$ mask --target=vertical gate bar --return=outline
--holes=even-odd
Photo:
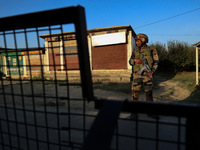
[[[27,51],[28,60],[29,70],[30,78],[31,94],[34,95],[34,89],[32,77],[32,70],[30,58],[29,52],[28,48],[29,50],[28,39],[27,35],[27,31],[28,30],[24,29],[25,41],[25,46],[28,52]],[[36,113],[35,102],[35,98],[36,97],[32,96],[33,111],[34,121],[35,132],[36,138],[36,143],[37,149],[39,149],[38,136],[37,122]]]
[[[9,141],[8,145],[11,145],[11,139],[9,135],[10,135],[10,128],[8,118],[8,114],[7,103],[5,93],[4,85],[4,81],[2,78],[1,83],[1,84],[3,95],[3,100],[4,104],[5,114],[6,119],[5,120],[7,121],[5,121],[7,125],[8,135],[7,135],[9,140],[7,141]],[[1,140],[2,138],[2,149],[4,150],[4,146],[3,133],[2,128],[0,129],[2,137]],[[2,115],[0,112],[0,117],[1,119],[1,115]]]
[[[200,125],[199,114],[194,114],[190,115],[187,119],[186,128],[186,150],[191,150],[200,149]]]
[[[90,68],[89,55],[88,47],[87,34],[86,20],[85,15],[85,11],[83,7],[78,7],[76,16],[77,15],[75,23],[76,36],[77,40],[78,51],[79,57],[79,61],[81,76],[81,80],[83,97],[89,101],[94,100],[94,96],[93,91],[91,72]]]
[[[0,149],[4,150],[4,138],[3,138],[2,125],[1,126],[2,122],[0,122],[0,139],[1,139],[0,144],[2,144],[0,145]],[[1,121],[1,119],[0,120]],[[1,117],[0,117],[1,118]]]
[[[64,34],[63,27],[61,27],[61,33],[62,39],[63,43],[62,41],[63,53],[64,57],[63,61],[64,59],[64,64],[66,69],[65,74],[66,72],[65,76],[66,74],[66,83],[67,81],[66,85],[67,97],[68,98],[67,101],[67,105],[68,117],[67,115],[68,119],[68,129],[69,127],[68,134],[68,141],[70,146],[71,140],[71,119],[70,104],[70,94],[69,85],[68,74],[67,61],[65,53],[65,47],[64,38]],[[72,144],[71,146],[73,146]]]
[[[136,118],[135,123],[136,129],[135,128],[136,132],[135,138],[136,136],[135,143],[135,150],[138,150],[138,126],[139,128],[138,123],[138,114],[136,112]]]
[[[156,117],[156,150],[159,150],[159,126],[158,117]]]
[[[48,27],[48,31],[50,35],[50,48],[52,52],[51,55],[52,53],[53,64],[54,65],[52,65],[54,70],[53,71],[55,80],[54,78],[54,81],[56,95],[57,93],[57,78],[56,69],[55,58],[54,51],[53,42],[52,44],[53,38],[50,24]],[[48,118],[47,105],[46,104],[48,103],[44,104],[45,110],[45,114],[47,129],[46,130],[48,138],[48,142],[47,145],[48,143],[48,148],[50,148],[49,145],[50,144],[49,141],[49,135],[48,130],[49,132],[48,125]],[[56,96],[56,102],[59,102],[57,100],[57,94]]]
[[[10,144],[8,145],[12,146],[12,142],[11,138],[10,134],[11,136],[10,127],[10,126],[8,114],[9,113],[7,107],[8,109],[7,104],[5,92],[4,86],[2,81],[2,87],[4,100],[6,112],[6,118],[8,127],[9,141]],[[8,59],[7,61],[8,56],[7,49],[7,45],[5,31],[3,31],[3,37],[5,48],[6,54],[5,58],[6,56],[6,63],[8,64],[8,68],[9,68]],[[7,71],[7,66],[5,63],[6,67],[6,73]]]
[[[16,125],[17,135],[17,139],[19,146],[19,150],[21,147],[20,141],[19,137],[20,139],[19,130],[18,121],[17,112],[15,100],[17,99],[15,99],[14,88],[12,92],[14,93],[12,93],[13,95],[14,100],[13,98],[14,105],[13,105],[15,110],[15,114],[16,120],[15,118],[16,123],[15,121]],[[15,36],[15,30],[13,30],[14,39],[14,43],[15,49],[14,47],[17,57],[18,57],[17,53],[18,55],[16,44],[16,36],[15,38],[16,34]],[[13,85],[12,83],[12,87],[13,89]],[[14,66],[13,63],[12,66]]]
[[[7,121],[4,121],[8,124],[8,120],[6,119],[8,119],[7,111],[6,107],[7,109],[7,104],[5,99],[5,95],[4,82],[3,78],[0,79],[1,81],[1,86],[3,99],[4,105],[5,114],[6,118],[5,120]],[[1,143],[1,148],[4,150],[4,144],[3,133],[2,126],[1,115],[3,114],[0,114],[0,122],[1,120],[0,125],[1,139],[2,145]],[[2,66],[3,69],[5,64],[4,65],[3,63],[1,64]],[[8,129],[8,133],[11,133],[9,131],[9,127]],[[8,135],[8,137],[10,143],[10,138]],[[3,109],[2,107],[1,109]]]
[[[93,88],[92,84],[92,80],[90,67],[89,56],[88,46],[87,35],[87,29],[86,24],[85,11],[83,7],[78,7],[77,11],[75,24],[76,36],[77,41],[79,64],[81,77],[81,81],[83,100],[83,137],[85,141],[86,135],[86,125],[85,119],[86,121],[85,110],[85,106],[86,108],[85,101],[87,100],[89,101],[94,100]]]
[[[46,99],[45,88],[44,73],[44,68],[41,55],[40,50],[39,50],[40,64],[40,68],[42,80],[42,87],[43,99],[45,104],[43,105],[46,105]],[[39,30],[37,26],[36,28],[37,42],[38,48],[41,48],[39,40]],[[38,141],[38,132],[37,127],[36,129],[37,135],[36,133],[37,136],[37,142]],[[39,150],[39,146],[38,142],[37,143],[37,146]],[[37,122],[36,123],[37,125]]]
[[[87,140],[86,139],[86,99],[83,99],[83,141]]]
[[[116,150],[120,149],[119,148],[119,127],[118,129],[119,125],[118,127],[119,121],[120,120],[117,120],[116,129]]]
[[[10,83],[12,98],[13,107],[14,117],[16,130],[17,144],[16,148],[17,147],[20,148],[19,135],[19,131],[17,130],[19,130],[17,122],[17,114],[15,101],[14,92],[12,78],[10,78]],[[7,64],[9,72],[10,76],[11,74],[10,65],[8,60],[8,55],[9,57],[7,47],[7,43],[5,43],[5,47],[6,53],[7,58],[6,56]],[[6,36],[5,38],[5,42],[6,42]],[[12,144],[9,146],[12,147]],[[11,112],[10,113],[11,115]]]
[[[14,42],[15,47],[16,57],[16,61],[18,69],[19,75],[20,88],[21,92],[22,108],[23,112],[23,116],[25,127],[26,142],[27,150],[29,150],[29,146],[27,145],[29,145],[28,134],[27,125],[25,111],[24,96],[22,81],[21,76],[21,72],[20,68],[21,66],[19,62],[19,57],[17,49],[18,49],[16,34],[15,30],[13,31],[14,35],[14,40],[15,44]],[[22,66],[23,68],[23,65]]]
[[[177,133],[178,131],[177,136],[178,134],[177,140],[178,148],[176,149],[180,150],[181,145],[180,147],[181,143],[181,137],[180,139],[181,135],[181,119],[179,115],[178,120],[178,129]]]
[[[58,139],[59,145],[59,149],[61,149],[61,142],[60,129],[59,131],[60,125],[60,121],[59,110],[60,112],[59,107],[59,100],[58,95],[59,97],[58,90],[58,85],[57,78],[55,78],[56,80],[55,81],[56,95],[56,112],[57,118],[56,117],[57,121],[58,132],[57,130],[58,134]],[[61,24],[60,27],[61,29]],[[56,74],[56,71],[55,72]]]
[[[56,117],[57,121],[57,126],[60,127],[59,119],[60,121],[59,112],[59,106],[58,101],[59,103],[58,98],[58,87],[57,83],[58,85],[57,79],[57,75],[56,70],[57,72],[56,68],[57,70],[56,65],[57,67],[55,59],[55,53],[54,48],[52,42],[49,43],[51,43],[52,51],[53,60],[54,68],[54,74],[55,78],[54,83],[55,81],[55,87],[56,101],[56,109],[57,119]],[[61,149],[61,142],[60,135],[60,131],[58,131],[58,137],[59,145],[59,149]],[[48,27],[49,29],[51,41],[53,41],[52,31],[51,26]]]

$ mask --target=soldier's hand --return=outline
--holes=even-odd
[[[152,70],[151,72],[147,72],[148,77],[152,77],[154,73]]]
[[[131,58],[129,61],[129,63],[132,67],[134,64],[134,59]]]
[[[142,64],[143,63],[142,59],[134,59],[134,62],[138,64]]]

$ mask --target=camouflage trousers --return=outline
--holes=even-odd
[[[137,99],[139,98],[140,92],[142,89],[143,87],[143,90],[147,93],[151,91],[152,91],[153,87],[153,84],[151,79],[144,73],[144,75],[140,75],[136,73],[134,73],[134,77],[132,83],[132,99],[135,99],[133,98]]]

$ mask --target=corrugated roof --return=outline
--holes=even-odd
[[[107,31],[115,29],[127,29],[132,30],[133,34],[134,37],[136,35],[134,31],[131,26],[132,25],[122,25],[120,26],[114,26],[101,28],[89,29],[87,31],[88,33],[97,32],[103,31]],[[75,31],[70,31],[68,32],[63,32],[63,34],[75,34]],[[43,34],[45,35],[40,35],[41,38],[44,38],[49,36],[50,34]],[[51,34],[51,35],[56,36],[56,35],[60,35],[62,33],[55,33]]]

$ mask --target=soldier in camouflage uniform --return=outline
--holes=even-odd
[[[153,94],[152,90],[153,86],[152,79],[150,78],[150,74],[153,75],[156,70],[158,66],[159,58],[156,49],[152,48],[145,43],[148,43],[148,36],[140,33],[140,34],[137,35],[135,39],[136,43],[136,48],[135,48],[129,61],[129,62],[131,66],[132,64],[134,73],[133,72],[132,91],[132,95],[131,99],[134,100],[138,100],[141,91],[142,85],[146,95],[146,101],[153,101]],[[143,66],[143,63],[142,58],[146,58],[147,61],[150,68],[151,68],[151,72],[147,72],[147,70],[145,69],[140,76],[138,73]]]

